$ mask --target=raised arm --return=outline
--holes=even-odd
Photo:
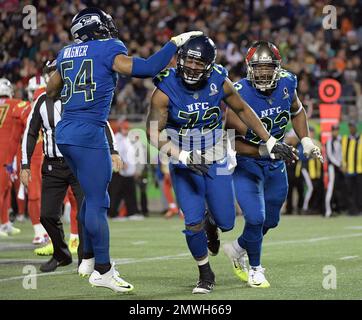
[[[114,60],[113,66],[113,70],[119,73],[130,76],[142,78],[147,77],[154,77],[168,65],[174,55],[176,54],[178,47],[182,46],[190,37],[200,35],[203,33],[200,31],[191,31],[174,37],[160,50],[148,58],[144,59],[139,57],[132,57],[125,55],[121,54],[116,56]]]

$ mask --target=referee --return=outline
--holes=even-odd
[[[70,185],[77,201],[78,210],[80,208],[83,200],[83,193],[77,180],[66,163],[55,142],[55,128],[58,122],[61,118],[62,109],[62,105],[60,100],[55,101],[46,97],[45,91],[37,99],[29,116],[23,138],[22,147],[22,160],[21,181],[26,187],[31,178],[30,165],[31,159],[39,134],[39,130],[42,129],[43,137],[43,145],[44,159],[42,167],[41,216],[40,221],[48,233],[52,241],[54,252],[52,258],[47,262],[40,266],[41,272],[50,272],[55,270],[59,266],[65,266],[72,263],[72,257],[64,238],[64,232],[61,220],[61,214],[62,204],[68,188]],[[111,153],[118,156],[118,152],[114,150],[113,139],[113,134],[108,123],[106,128],[106,132],[111,151]],[[81,228],[81,224],[78,219],[79,240],[78,255],[78,264],[80,264],[82,257],[82,252],[83,236]],[[112,156],[113,165],[118,171],[121,164]]]

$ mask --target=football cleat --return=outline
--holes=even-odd
[[[164,216],[164,218],[169,219],[178,214],[178,209],[177,207],[175,208],[169,208],[166,212]]]
[[[199,280],[196,285],[196,286],[192,291],[193,294],[206,294],[211,293],[215,285],[215,280],[207,279],[199,279]]]
[[[134,289],[133,285],[130,284],[120,277],[114,266],[113,262],[110,270],[104,274],[101,274],[96,270],[93,271],[89,278],[89,282],[92,286],[93,287],[103,287],[108,288],[116,292],[123,293],[129,292],[133,290]]]
[[[91,258],[89,259],[82,259],[81,263],[78,268],[78,274],[82,277],[88,277],[93,273],[94,269],[95,262],[95,258]]]
[[[8,237],[8,234],[5,232],[1,230],[0,231],[0,237]]]
[[[48,256],[53,255],[54,251],[54,249],[52,244],[51,242],[46,245],[42,247],[38,248],[35,249],[34,252],[36,255],[43,256]]]
[[[7,234],[9,236],[11,236],[16,235],[21,233],[21,231],[20,229],[15,227],[9,222],[9,223],[3,225],[0,231]]]
[[[205,219],[205,227],[204,227],[207,237],[207,244],[210,255],[215,256],[219,253],[220,243],[218,229],[215,223],[213,223],[212,218],[209,212],[207,212]]]
[[[45,244],[48,242],[48,237],[42,236],[35,236],[32,241],[33,246],[34,245],[38,245]]]
[[[231,261],[232,262],[233,270],[235,274],[241,281],[246,282],[248,281],[248,275],[247,256],[247,252],[243,248],[242,252],[238,252],[234,247],[232,243],[227,243],[223,245],[223,247],[224,251]]]
[[[79,244],[79,238],[75,237],[76,238],[70,238],[68,244],[69,252],[70,250],[71,254],[77,254],[77,252]]]
[[[269,288],[270,286],[269,282],[266,279],[264,273],[265,269],[260,266],[258,267],[251,267],[249,271],[248,284],[250,286],[256,288]]]

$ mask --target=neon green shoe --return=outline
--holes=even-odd
[[[223,247],[224,251],[231,261],[232,262],[234,274],[242,281],[244,282],[248,282],[249,276],[248,271],[246,250],[243,250],[243,252],[239,252],[234,248],[232,243],[227,243],[223,245]]]
[[[49,256],[53,254],[54,250],[53,246],[51,242],[49,242],[46,246],[35,249],[34,252],[36,255],[43,256]]]
[[[264,276],[265,269],[260,266],[258,267],[251,267],[249,272],[249,276],[248,283],[250,287],[257,288],[268,288],[270,287],[270,283],[266,280],[265,275]]]
[[[72,255],[73,254],[77,254],[77,250],[79,245],[79,238],[70,238],[68,243],[68,247]]]

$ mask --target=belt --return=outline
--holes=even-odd
[[[62,157],[49,157],[45,156],[45,160],[48,162],[52,162],[65,163],[65,159]]]

